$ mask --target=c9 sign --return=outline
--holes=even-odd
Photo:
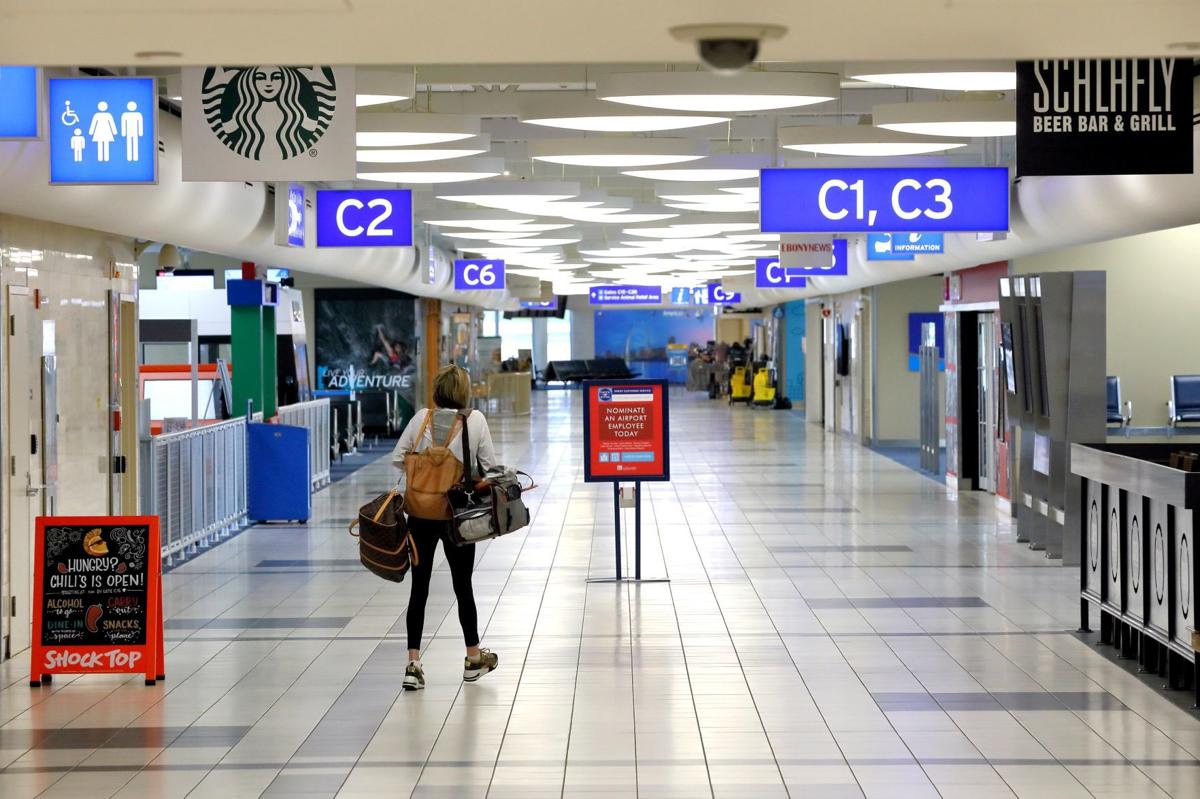
[[[454,264],[454,274],[455,290],[465,291],[476,290],[503,290],[505,286],[505,275],[504,260],[456,260]]]
[[[317,192],[317,247],[412,246],[412,204],[410,190],[375,190],[323,190]]]

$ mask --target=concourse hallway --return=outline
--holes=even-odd
[[[360,568],[346,526],[358,506],[395,478],[384,458],[317,494],[311,525],[254,527],[166,575],[168,681],[155,687],[117,677],[57,678],[52,687],[30,690],[25,656],[0,666],[0,797],[417,797],[444,799],[783,797],[1193,797],[1200,793],[1200,717],[1076,633],[1079,574],[1026,549],[983,494],[947,495],[945,488],[887,458],[803,423],[797,414],[735,408],[682,393],[672,393],[672,482],[646,487],[643,576],[671,579],[637,586],[586,582],[613,574],[612,488],[583,484],[578,392],[540,392],[531,418],[490,417],[500,459],[531,472],[541,487],[531,495],[532,528],[480,547],[475,584],[484,644],[500,654],[500,669],[472,686],[461,683],[462,643],[447,571],[439,558],[428,610],[425,692],[403,694],[405,585],[385,584]]]

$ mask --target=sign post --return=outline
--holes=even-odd
[[[668,578],[643,580],[641,576],[641,482],[669,481],[669,426],[667,380],[659,379],[601,380],[584,382],[584,482],[612,482],[615,531],[615,577],[594,579],[589,582],[622,582],[621,521],[621,482],[634,483],[634,582],[667,582]]]
[[[36,523],[33,611],[30,684],[38,687],[59,673],[143,673],[147,686],[165,678],[162,608],[159,521],[157,516],[99,517],[38,517]]]

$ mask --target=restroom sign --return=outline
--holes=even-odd
[[[157,182],[158,150],[157,117],[157,91],[154,77],[94,77],[90,78],[51,78],[48,82],[48,121],[50,161],[50,183],[59,185],[116,184],[152,184]]]
[[[30,678],[31,685],[39,685],[60,673],[142,673],[148,685],[165,676],[164,661],[161,582],[161,552],[158,516],[124,517],[38,517],[35,529],[33,620]]]

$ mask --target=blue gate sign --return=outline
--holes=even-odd
[[[460,291],[483,290],[503,290],[505,286],[505,262],[501,260],[455,260],[454,265],[454,289]]]
[[[883,231],[909,232],[970,231],[1007,231],[1009,226],[1009,173],[1006,167],[945,167],[925,168],[763,169],[760,176],[761,232],[857,233]]]
[[[707,291],[707,300],[708,304],[720,305],[733,304],[741,303],[741,296],[740,292],[732,292],[725,290],[721,284],[717,283],[708,284]]]
[[[158,150],[157,119],[157,92],[154,77],[94,77],[90,78],[51,78],[48,82],[48,118],[50,161],[50,183],[55,184],[154,184],[157,180]]]
[[[317,190],[316,216],[317,220],[317,247],[396,247],[412,245],[412,191],[405,189],[368,189],[364,190]]]
[[[602,285],[589,288],[589,305],[631,305],[652,304],[656,305],[662,303],[662,292],[660,286],[644,286]]]
[[[32,66],[0,66],[0,140],[9,139],[37,139],[39,135],[38,80],[38,69]]]
[[[778,257],[761,257],[756,259],[755,288],[805,288],[807,284],[807,279],[801,269],[794,267],[785,269],[780,265]]]

